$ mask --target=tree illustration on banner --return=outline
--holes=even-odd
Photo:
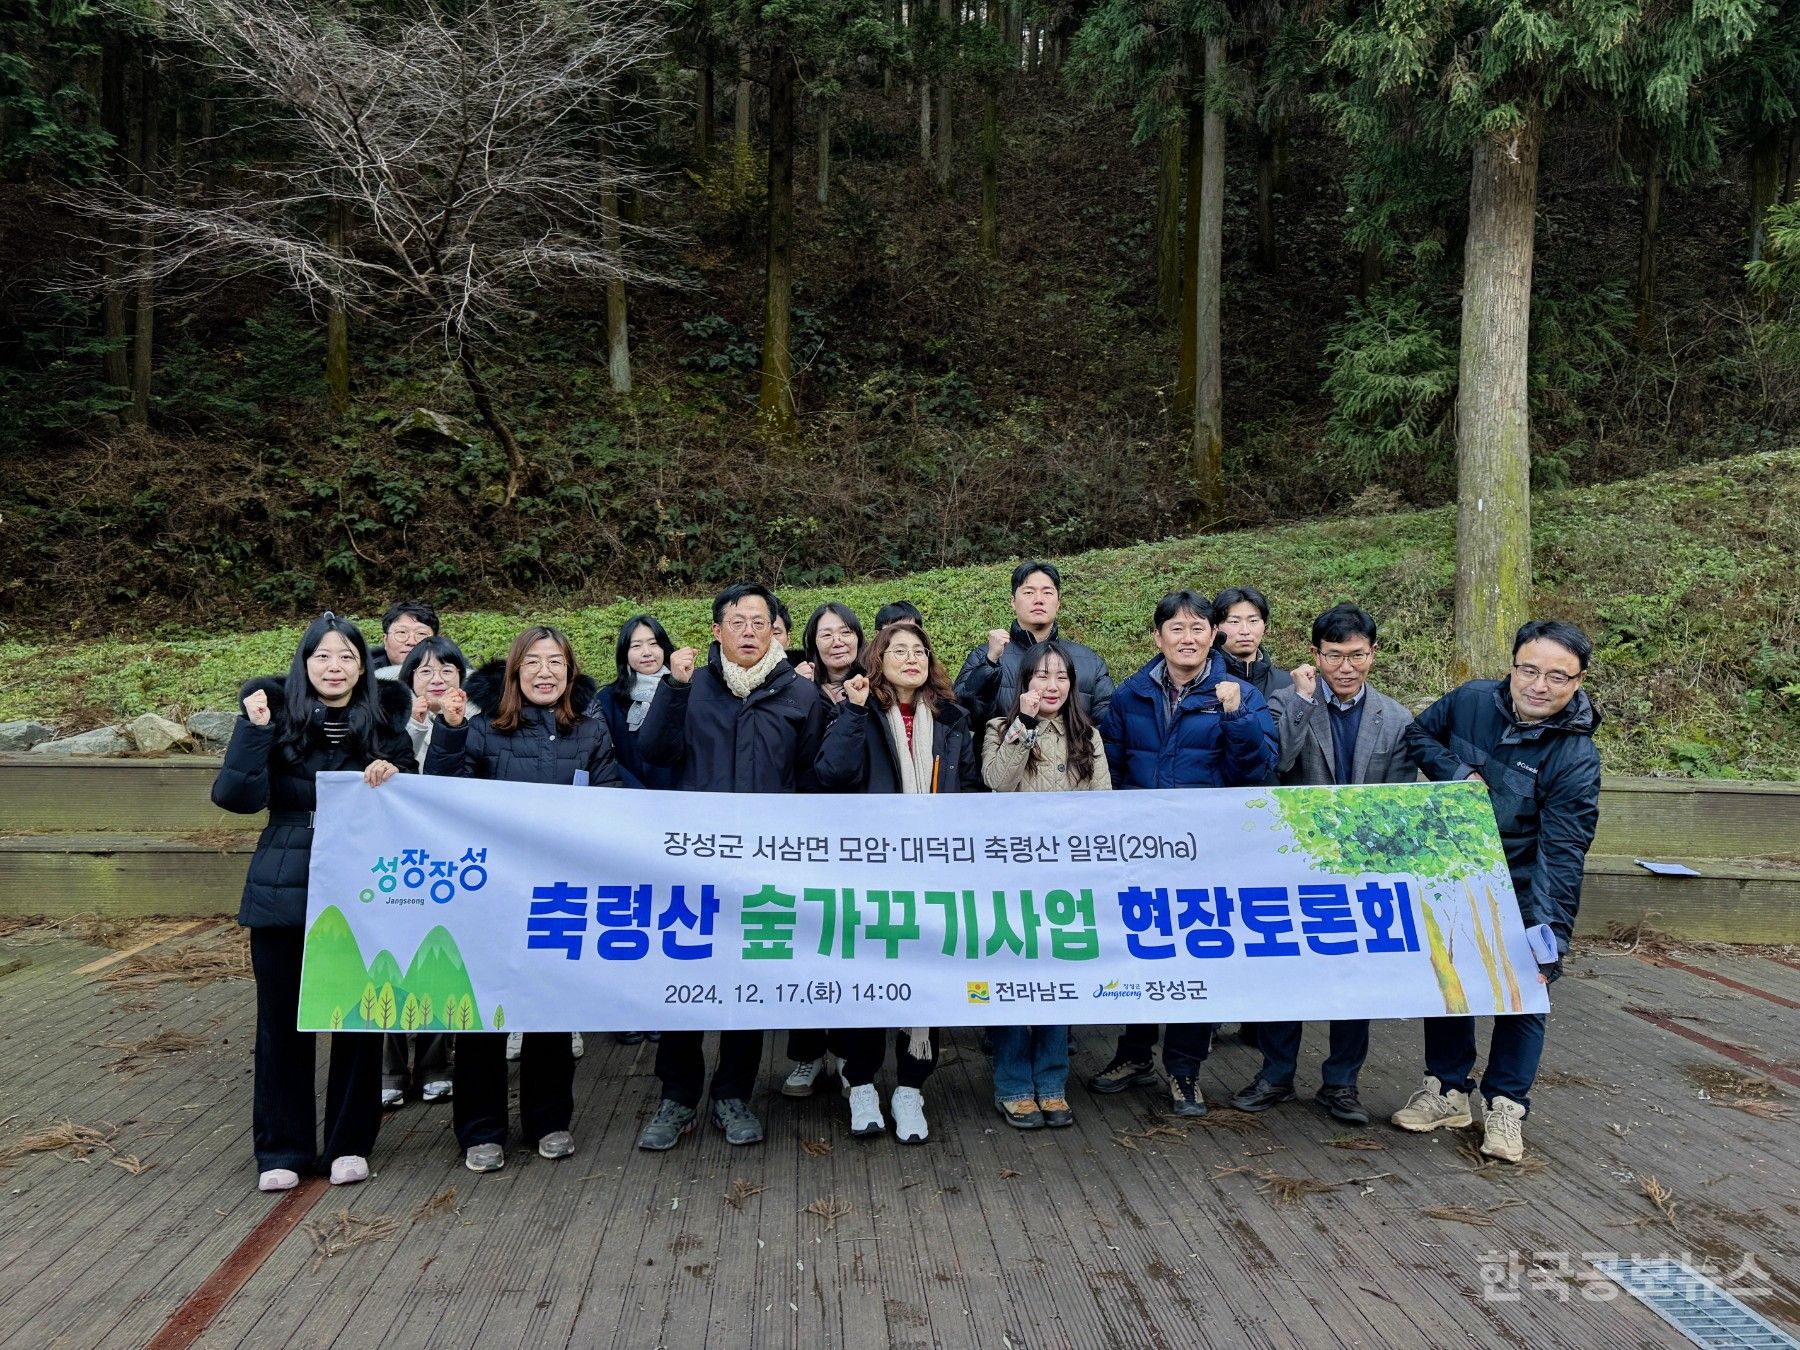
[[[328,905],[308,929],[302,976],[299,1022],[301,1029],[424,1031],[433,1025],[434,1014],[444,1031],[482,1030],[482,1021],[471,978],[452,935],[441,925],[427,933],[404,972],[393,953],[383,949],[365,966],[360,947],[342,910]]]
[[[1382,785],[1281,789],[1266,799],[1278,817],[1274,827],[1291,838],[1280,850],[1304,852],[1318,870],[1342,876],[1376,875],[1410,877],[1421,891],[1421,913],[1432,966],[1449,1015],[1471,1012],[1466,990],[1456,965],[1457,939],[1463,935],[1474,943],[1493,998],[1492,1012],[1521,1011],[1522,1002],[1517,980],[1505,950],[1500,905],[1492,890],[1495,875],[1504,875],[1505,861],[1488,796],[1479,784]],[[1474,891],[1481,884],[1487,900],[1485,916]]]

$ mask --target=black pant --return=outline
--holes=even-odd
[[[506,1144],[508,1131],[507,1072],[504,1033],[463,1033],[455,1036],[453,1123],[459,1146],[464,1150],[480,1144]],[[574,1061],[568,1032],[525,1033],[520,1058],[520,1133],[525,1143],[532,1146],[548,1134],[569,1129],[572,1118]]]
[[[705,1086],[704,1031],[664,1031],[658,1046],[655,1064],[664,1097],[691,1108],[698,1108]],[[748,1101],[753,1093],[763,1051],[763,1030],[729,1030],[720,1032],[717,1065],[712,1078],[710,1094],[714,1102],[733,1099]]]
[[[322,1154],[315,1134],[315,1033],[296,1030],[304,937],[302,928],[250,928],[250,945],[257,1000],[257,1024],[254,1060],[253,1141],[259,1170],[286,1169],[298,1172],[318,1171],[321,1161],[347,1156],[367,1157],[372,1150],[380,1123],[381,1036],[367,1033],[342,1033],[331,1035]]]
[[[821,1059],[829,1048],[829,1031],[823,1028],[789,1030],[787,1041],[787,1054],[789,1059],[798,1063],[812,1062]]]
[[[1115,1052],[1116,1058],[1126,1062],[1148,1064],[1153,1062],[1155,1049],[1161,1029],[1161,1024],[1151,1023],[1147,1024],[1127,1024],[1122,1029]]]
[[[887,1028],[845,1029],[835,1034],[834,1040],[841,1048],[844,1059],[844,1076],[852,1087],[871,1084],[886,1057]],[[910,1030],[902,1028],[895,1033],[896,1080],[899,1087],[921,1088],[937,1066],[940,1050],[940,1030],[933,1027],[930,1032],[931,1058],[918,1060],[909,1053]]]
[[[1362,1019],[1333,1019],[1329,1025],[1329,1052],[1320,1069],[1321,1082],[1327,1086],[1355,1086],[1360,1070],[1367,1058],[1370,1044],[1369,1021]],[[1259,1045],[1263,1052],[1263,1064],[1259,1074],[1265,1081],[1275,1084],[1291,1083],[1295,1077],[1303,1027],[1300,1022],[1270,1022],[1261,1024]]]
[[[427,1082],[450,1077],[449,1057],[451,1036],[440,1033],[391,1033],[384,1036],[382,1089],[405,1091],[411,1078],[420,1086]]]
[[[1210,1053],[1215,1023],[1174,1024],[1164,1028],[1158,1024],[1128,1024],[1122,1029],[1115,1056],[1124,1062],[1152,1064],[1159,1032],[1163,1032],[1163,1063],[1168,1073],[1186,1077],[1193,1076]]]

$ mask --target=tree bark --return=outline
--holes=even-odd
[[[1383,274],[1383,259],[1379,244],[1372,239],[1365,243],[1359,258],[1358,292],[1359,298],[1366,299],[1381,282]]]
[[[709,56],[702,55],[698,69],[695,126],[695,159],[703,167],[709,163],[713,137],[714,70]]]
[[[456,349],[459,368],[481,419],[499,442],[508,466],[508,473],[503,504],[510,508],[526,484],[528,475],[528,467],[521,447],[510,427],[499,415],[489,387],[480,372],[474,355],[459,329],[453,326],[448,333]]]
[[[1455,679],[1497,675],[1510,664],[1512,636],[1527,615],[1532,593],[1528,347],[1541,113],[1530,111],[1525,125],[1514,133],[1480,139],[1474,148],[1466,241],[1456,417],[1458,493],[1453,669]]]
[[[119,280],[126,241],[117,229],[108,229],[101,250],[101,268],[106,282],[102,300],[103,336],[107,344],[102,360],[104,379],[121,392],[130,388],[126,293]],[[126,108],[126,75],[129,53],[125,38],[110,30],[103,40],[100,109],[101,129],[111,138],[112,146],[108,159],[114,176],[121,184],[128,178],[128,120]]]
[[[325,380],[329,405],[333,416],[340,419],[347,414],[350,402],[350,364],[348,342],[348,313],[341,297],[334,292],[327,299],[326,331]],[[349,206],[339,199],[327,207],[327,245],[335,255],[347,255],[349,248]]]
[[[149,273],[156,252],[153,230],[147,223],[140,228],[137,244],[139,266],[143,269],[135,289],[131,359],[129,423],[139,426],[147,426],[154,366],[155,287]],[[139,71],[136,128],[136,183],[139,196],[148,198],[156,189],[157,164],[159,155],[159,91],[158,70],[150,50],[144,49]]]
[[[1258,270],[1265,273],[1273,271],[1276,263],[1273,201],[1278,173],[1275,136],[1259,128],[1257,134],[1256,246],[1255,259]]]
[[[1766,213],[1780,198],[1785,135],[1783,128],[1762,127],[1752,141],[1749,153],[1751,219],[1749,261],[1762,261],[1766,247]]]
[[[1222,359],[1220,327],[1225,153],[1225,124],[1223,114],[1210,99],[1204,112],[1200,213],[1196,243],[1195,329],[1196,335],[1192,471],[1205,523],[1215,523],[1223,514],[1225,496],[1222,469]],[[1225,72],[1225,38],[1206,37],[1204,63],[1208,90],[1214,88]]]
[[[1790,124],[1782,200],[1787,203],[1800,200],[1800,118]]]
[[[1653,143],[1648,152],[1648,164],[1645,170],[1640,205],[1640,234],[1636,289],[1636,311],[1635,338],[1638,351],[1649,351],[1655,337],[1657,280],[1661,206],[1664,183],[1662,147]]]
[[[793,224],[793,183],[794,75],[790,53],[778,46],[770,54],[769,90],[768,230],[764,328],[758,409],[762,432],[773,438],[792,439],[797,431],[797,414],[793,394],[790,337],[791,303],[791,243]]]
[[[1191,426],[1193,414],[1196,342],[1197,330],[1195,315],[1197,262],[1205,123],[1198,95],[1194,93],[1189,102],[1187,118],[1187,181],[1185,202],[1182,262],[1179,357],[1175,393],[1174,415],[1181,426]]]
[[[953,146],[953,112],[952,81],[947,70],[939,73],[937,84],[937,136],[935,177],[939,188],[949,189]],[[939,0],[939,13],[943,30],[941,38],[947,45],[953,41],[956,12],[955,0]]]
[[[817,201],[820,206],[828,206],[831,164],[830,104],[821,99],[817,104]]]
[[[998,93],[994,85],[994,77],[990,77],[984,92],[983,124],[981,150],[981,166],[982,180],[979,246],[981,254],[989,260],[999,260],[998,229],[998,209],[1001,138]]]
[[[1171,325],[1179,321],[1183,273],[1181,240],[1183,135],[1180,122],[1165,122],[1159,137],[1161,155],[1156,212],[1157,312],[1160,319]]]
[[[738,70],[735,97],[734,143],[740,154],[748,154],[751,142],[750,124],[752,88],[748,50],[740,48],[738,55]]]
[[[919,147],[922,164],[929,171],[932,162],[931,145],[931,82],[929,78],[922,76],[919,82]]]
[[[1040,67],[1041,25],[1033,21],[1027,28],[1025,37],[1026,45],[1026,66],[1028,73],[1035,75]]]
[[[632,387],[628,321],[628,299],[623,276],[608,277],[605,287],[605,305],[608,342],[608,365],[611,388],[616,393],[628,393]],[[601,189],[602,245],[614,258],[622,255],[622,241],[620,199],[616,184],[609,182]]]

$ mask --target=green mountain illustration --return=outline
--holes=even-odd
[[[404,1000],[408,986],[398,962],[392,953],[384,949],[379,951],[369,963],[367,977],[378,989],[385,984],[392,984],[397,1000]]]
[[[466,967],[453,937],[445,927],[433,927],[420,945],[404,975],[405,988],[418,999],[430,998],[432,1025],[474,1030],[481,1028],[480,1014]],[[463,1000],[467,1001],[469,1026],[462,1027]]]
[[[331,1026],[333,1010],[342,1010],[345,1026],[362,1024],[355,1012],[368,976],[358,943],[342,911],[332,905],[321,913],[306,936],[306,954],[300,998],[299,1021],[302,1026]]]

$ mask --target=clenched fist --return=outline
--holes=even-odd
[[[987,658],[990,663],[998,663],[1002,654],[1011,639],[1010,631],[1003,629],[993,629],[988,632]]]
[[[1042,697],[1039,691],[1028,689],[1020,695],[1018,703],[1018,713],[1023,716],[1034,718],[1038,716],[1042,705]]]
[[[1223,710],[1227,714],[1236,712],[1242,705],[1242,687],[1236,682],[1221,679],[1215,687]]]
[[[692,680],[696,664],[697,652],[695,648],[685,647],[672,652],[669,660],[670,668],[670,678],[677,684],[686,685]]]
[[[1316,668],[1310,664],[1305,664],[1292,669],[1291,676],[1297,694],[1308,701],[1313,701],[1317,689],[1318,675]]]
[[[865,675],[857,675],[847,680],[844,685],[844,694],[853,705],[860,707],[866,706],[869,695],[869,681]]]
[[[460,727],[466,718],[467,696],[463,690],[457,689],[448,692],[442,700],[441,715],[446,725],[453,727]]]
[[[258,690],[243,700],[243,705],[247,718],[254,726],[267,726],[271,720],[271,712],[266,691]]]

